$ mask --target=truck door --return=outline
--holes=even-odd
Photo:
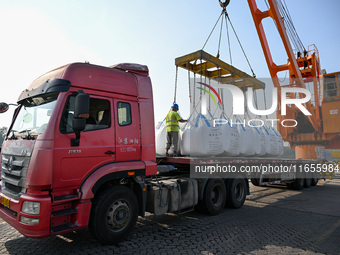
[[[116,109],[115,115],[116,129],[116,161],[125,161],[140,160],[141,156],[140,145],[140,119],[138,108],[138,103],[130,100],[126,100],[114,99],[114,109]]]
[[[90,115],[86,122],[86,129],[81,133],[80,146],[71,147],[71,139],[75,137],[72,126],[74,110],[75,96],[71,95],[66,98],[65,105],[59,123],[59,133],[57,130],[55,135],[54,172],[53,174],[55,187],[61,186],[63,187],[76,185],[77,186],[83,181],[90,172],[103,165],[112,162],[116,160],[115,151],[115,127],[114,123],[112,99],[108,98],[90,95]]]

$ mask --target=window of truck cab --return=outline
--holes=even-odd
[[[90,96],[89,118],[86,119],[86,126],[84,132],[91,131],[106,129],[111,127],[111,102],[107,99],[99,98],[92,96]],[[73,118],[74,117],[75,95],[70,95],[67,99],[62,113],[59,130],[63,134],[74,133],[72,126]]]
[[[118,102],[117,105],[117,110],[118,122],[119,126],[124,126],[131,125],[132,121],[131,110],[131,106],[129,103],[125,102]]]
[[[22,105],[15,111],[18,111],[11,130],[13,135],[17,136],[17,134],[22,136],[29,133],[31,135],[38,135],[42,134],[45,130],[48,124],[58,97],[58,93],[49,93],[47,94],[39,95],[34,97],[28,98],[22,101]]]

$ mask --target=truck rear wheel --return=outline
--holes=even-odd
[[[252,184],[255,186],[259,186],[260,182],[260,177],[261,173],[251,173],[250,179]]]
[[[106,189],[97,196],[94,201],[92,206],[89,224],[89,227],[92,234],[98,241],[104,244],[112,244],[117,243],[125,239],[129,235],[136,223],[138,216],[138,201],[133,191],[125,186],[113,186]]]
[[[242,207],[244,203],[246,198],[247,190],[245,179],[241,177],[237,178],[228,180],[227,195],[227,202],[226,204],[228,207],[237,209]]]
[[[251,178],[251,183],[255,186],[259,186],[260,180],[259,178]]]
[[[198,208],[203,212],[212,215],[216,215],[220,213],[221,213],[224,208],[226,200],[226,188],[224,182],[220,179],[210,179],[207,183],[207,184],[204,191],[203,198],[203,199],[198,202]]]

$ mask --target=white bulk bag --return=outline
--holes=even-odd
[[[264,127],[263,129],[264,131],[266,147],[266,154],[269,156],[273,156],[277,155],[277,149],[278,145],[276,136],[272,129],[269,127]]]
[[[254,133],[255,144],[255,148],[254,154],[257,156],[262,156],[266,154],[266,147],[265,136],[264,132],[261,127],[252,127],[252,129]]]
[[[180,149],[181,155],[190,155],[190,136],[191,126],[189,125],[187,125],[181,133],[181,151]]]
[[[164,121],[163,122],[159,124],[156,128],[155,132],[156,144],[156,154],[162,155],[165,156],[166,150],[165,151],[166,145],[166,127]]]
[[[273,129],[274,134],[275,132],[277,143],[277,155],[283,155],[284,153],[284,142],[281,135],[278,131]]]
[[[219,126],[221,126],[222,133],[223,151],[223,155],[230,156],[235,156],[239,155],[240,145],[240,135],[237,127],[234,125],[231,127],[228,119],[224,119],[229,122],[227,123],[219,124]]]
[[[239,151],[241,156],[253,156],[255,152],[255,145],[256,141],[255,140],[255,136],[253,131],[251,127],[247,126],[244,127],[242,124],[238,124],[238,129],[240,136],[240,149]]]
[[[217,126],[213,127],[213,122],[207,120],[204,116],[200,114],[195,121],[195,125],[190,126],[190,156],[211,156],[218,155],[223,153],[222,132],[221,127]]]

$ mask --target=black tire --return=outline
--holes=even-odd
[[[251,178],[251,183],[255,186],[259,186],[260,181],[259,178]]]
[[[138,201],[136,196],[132,190],[124,186],[112,186],[107,188],[97,196],[96,196],[92,205],[89,224],[89,228],[92,234],[97,240],[103,244],[115,244],[125,239],[130,233],[134,227],[138,218]]]
[[[310,188],[312,185],[312,178],[305,178],[304,188],[305,187],[306,188]]]
[[[260,182],[260,178],[258,177],[260,177],[260,173],[252,173],[251,176],[251,183],[255,186],[259,186]]]
[[[226,200],[226,188],[224,182],[220,179],[210,179],[207,183],[207,184],[204,190],[203,199],[198,202],[197,210],[198,208],[198,210],[211,215],[216,215],[222,212],[224,208]]]
[[[292,190],[295,189],[295,185],[294,184],[296,183],[292,182],[290,183],[286,183],[287,188]]]
[[[318,176],[317,178],[316,176],[312,178],[312,181],[311,186],[316,186],[318,182]]]
[[[298,178],[296,178],[294,182],[294,189],[297,190],[302,190],[304,188],[305,184],[305,179],[302,177]]]
[[[227,201],[226,203],[227,207],[233,208],[237,209],[242,207],[245,201],[247,192],[247,188],[246,183],[244,178],[240,177],[239,178],[231,179],[227,181]]]

